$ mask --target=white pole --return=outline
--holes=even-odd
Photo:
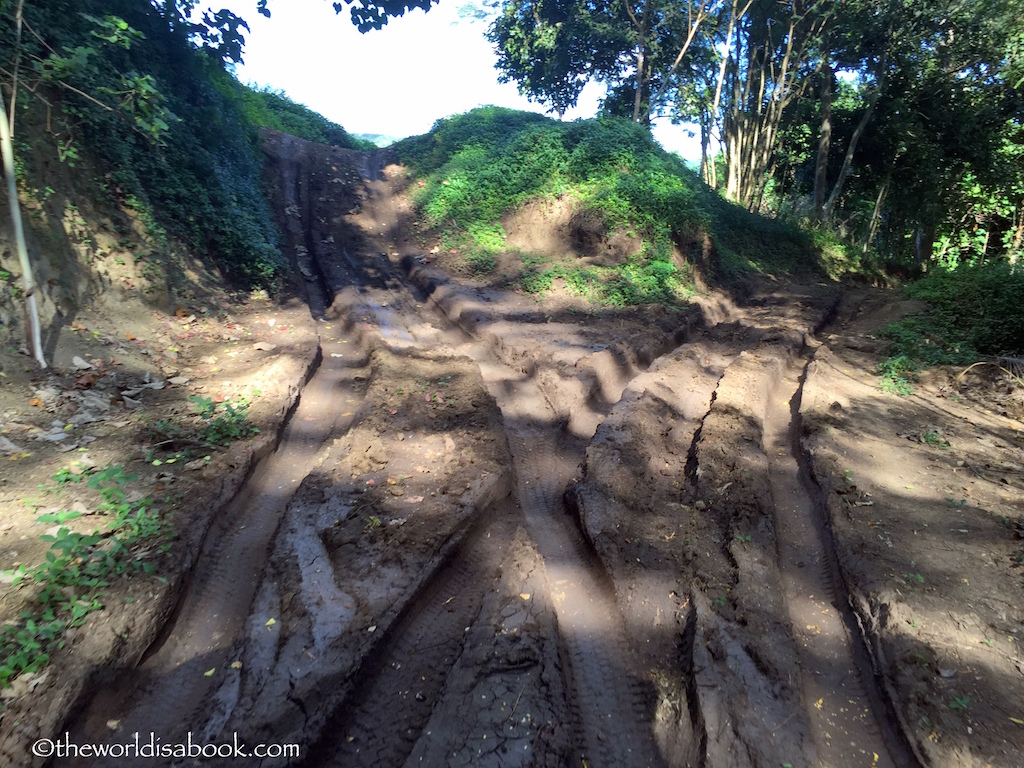
[[[35,293],[36,289],[28,256],[18,195],[14,166],[13,146],[5,103],[0,93],[0,148],[2,152],[12,219],[18,253],[21,265],[30,326],[30,339],[35,359],[43,369],[48,367],[44,357],[41,342],[41,331]]]

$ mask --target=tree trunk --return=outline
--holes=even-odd
[[[836,204],[843,190],[859,140],[863,134],[871,117],[878,99],[878,91],[876,90],[871,99],[869,105],[855,129],[847,148],[841,168],[835,184],[825,204],[823,212],[823,220],[831,219]]]
[[[826,202],[823,214],[824,221],[831,219],[836,204],[843,190],[857,145],[869,122],[879,99],[885,80],[888,63],[887,51],[879,60],[875,88],[868,105],[852,136],[846,151],[843,162],[835,184]]]
[[[41,332],[35,293],[36,288],[26,245],[15,176],[13,147],[6,107],[1,93],[0,96],[0,144],[7,183],[12,223],[22,272],[30,333],[28,340],[34,356],[41,368],[47,368],[41,344]],[[14,90],[19,86],[15,82]]]
[[[892,174],[890,170],[887,174],[877,196],[872,215],[867,236],[862,249],[862,253],[867,253],[874,238],[876,236],[881,216],[881,211],[885,201],[890,183]]]
[[[1018,207],[1018,222],[1015,233],[1013,243],[1013,248],[1010,256],[1010,260],[1012,264],[1016,263],[1019,257],[1019,252],[1024,241],[1024,201],[1023,199]]]
[[[700,120],[701,144],[701,154],[700,177],[711,187],[711,181],[710,164],[708,155],[709,141],[709,136],[708,117],[706,112],[702,110]]]
[[[638,30],[636,85],[632,122],[636,123],[640,122],[641,116],[644,71],[646,67],[646,39],[651,0],[645,0],[643,11],[639,22],[631,10],[627,5],[631,19]]]
[[[821,77],[822,81],[822,88],[820,97],[821,111],[822,115],[815,176],[814,187],[814,218],[820,221],[823,215],[826,196],[827,174],[831,135],[832,101],[832,86],[833,72],[827,52],[825,62]]]

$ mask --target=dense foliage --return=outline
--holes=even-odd
[[[185,20],[171,3],[158,9],[144,0],[31,0],[24,4],[20,37],[15,20],[17,2],[0,1],[0,49],[20,53],[16,120],[39,127],[44,111],[49,119],[49,135],[41,130],[19,133],[20,140],[54,141],[63,160],[72,165],[82,151],[89,153],[106,172],[94,182],[117,202],[135,210],[157,239],[171,235],[220,264],[235,281],[254,283],[270,281],[284,265],[262,187],[262,158],[257,145],[259,127],[276,128],[314,140],[353,147],[358,145],[337,125],[275,93],[253,91],[239,84],[225,69],[222,59],[240,56],[238,20],[220,16],[210,22],[224,26],[219,35]],[[14,72],[6,68],[0,75],[10,86]]]
[[[610,117],[564,124],[532,113],[489,107],[437,122],[431,133],[398,143],[399,155],[425,179],[418,203],[430,223],[443,229],[447,237],[467,243],[481,271],[495,263],[485,255],[505,246],[499,218],[532,197],[569,197],[577,209],[599,218],[606,231],[619,230],[637,235],[644,245],[630,262],[617,268],[614,275],[601,275],[600,271],[543,267],[527,260],[522,279],[527,290],[541,289],[560,276],[579,291],[618,305],[669,300],[688,280],[673,259],[673,249],[698,247],[708,233],[720,258],[709,266],[728,279],[758,270],[814,269],[816,252],[814,240],[794,226],[752,214],[712,193],[679,158],[664,151],[652,140],[647,129],[620,118]]]
[[[947,268],[992,258],[1015,259],[1024,252],[1024,43],[1019,4],[1000,0],[793,0],[686,0],[590,0],[583,2],[504,0],[488,33],[498,49],[501,76],[518,84],[521,91],[560,114],[574,104],[584,84],[593,78],[609,85],[605,109],[642,123],[659,114],[695,123],[702,134],[704,180],[748,209],[816,221],[877,261],[923,271],[932,261]]]

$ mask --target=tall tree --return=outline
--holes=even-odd
[[[817,46],[834,10],[833,0],[795,0],[779,4],[771,0],[756,0],[743,16],[732,20],[736,30],[734,45],[726,53],[724,87],[722,97],[722,138],[727,164],[726,192],[729,197],[751,209],[758,208],[766,184],[771,160],[787,110],[808,90],[820,65]]]

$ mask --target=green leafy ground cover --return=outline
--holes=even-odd
[[[283,131],[314,141],[361,149],[370,146],[351,137],[339,126],[277,92],[253,90],[237,82],[220,57],[231,53],[202,46],[175,10],[157,14],[146,0],[28,0],[24,6],[25,29],[18,35],[11,3],[0,3],[0,48],[12,54],[18,50],[21,63],[17,115],[19,141],[56,145],[58,158],[76,176],[98,169],[86,183],[99,199],[135,210],[160,248],[158,258],[175,259],[175,243],[220,265],[235,283],[270,285],[286,265],[263,189],[263,159],[258,147],[258,130],[264,127]],[[33,188],[44,170],[32,166],[38,153],[18,151],[23,184]]]
[[[683,302],[692,290],[692,276],[673,254],[678,250],[686,257],[699,255],[703,235],[710,235],[717,258],[705,266],[722,280],[739,280],[754,274],[822,270],[822,248],[812,236],[792,224],[751,214],[709,190],[681,159],[662,150],[643,127],[615,117],[565,123],[535,114],[487,106],[437,123],[430,133],[397,143],[398,156],[425,182],[416,201],[428,224],[440,230],[444,244],[464,250],[470,270],[483,274],[494,268],[496,253],[507,247],[499,218],[533,198],[570,198],[578,209],[597,215],[608,232],[621,231],[641,238],[642,248],[628,260],[614,267],[573,267],[528,254],[518,278],[525,291],[540,292],[549,289],[556,278],[564,279],[569,290],[612,305]]]
[[[84,625],[89,614],[103,608],[102,594],[113,578],[135,571],[153,575],[152,559],[167,548],[166,542],[154,550],[152,543],[166,538],[170,530],[149,499],[130,499],[123,487],[136,478],[116,465],[77,474],[63,470],[53,477],[54,485],[41,488],[45,493],[54,493],[68,483],[83,484],[92,492],[97,513],[107,519],[106,525],[89,533],[76,532],[65,524],[82,516],[80,511],[65,510],[39,516],[36,521],[56,525],[53,531],[40,537],[50,544],[43,563],[30,568],[23,565],[4,574],[15,585],[22,583],[35,587],[34,598],[20,616],[20,622],[0,626],[0,687],[6,687],[18,675],[37,672],[47,664],[54,650],[62,647],[66,630]]]
[[[929,309],[926,313],[909,316],[887,327],[881,335],[890,341],[890,356],[879,365],[883,388],[898,394],[909,394],[912,390],[911,382],[919,368],[937,365],[967,365],[987,357],[1024,358],[1024,268],[1004,262],[991,262],[984,265],[964,266],[951,270],[938,270],[907,286],[906,292],[912,298],[927,302]]]

